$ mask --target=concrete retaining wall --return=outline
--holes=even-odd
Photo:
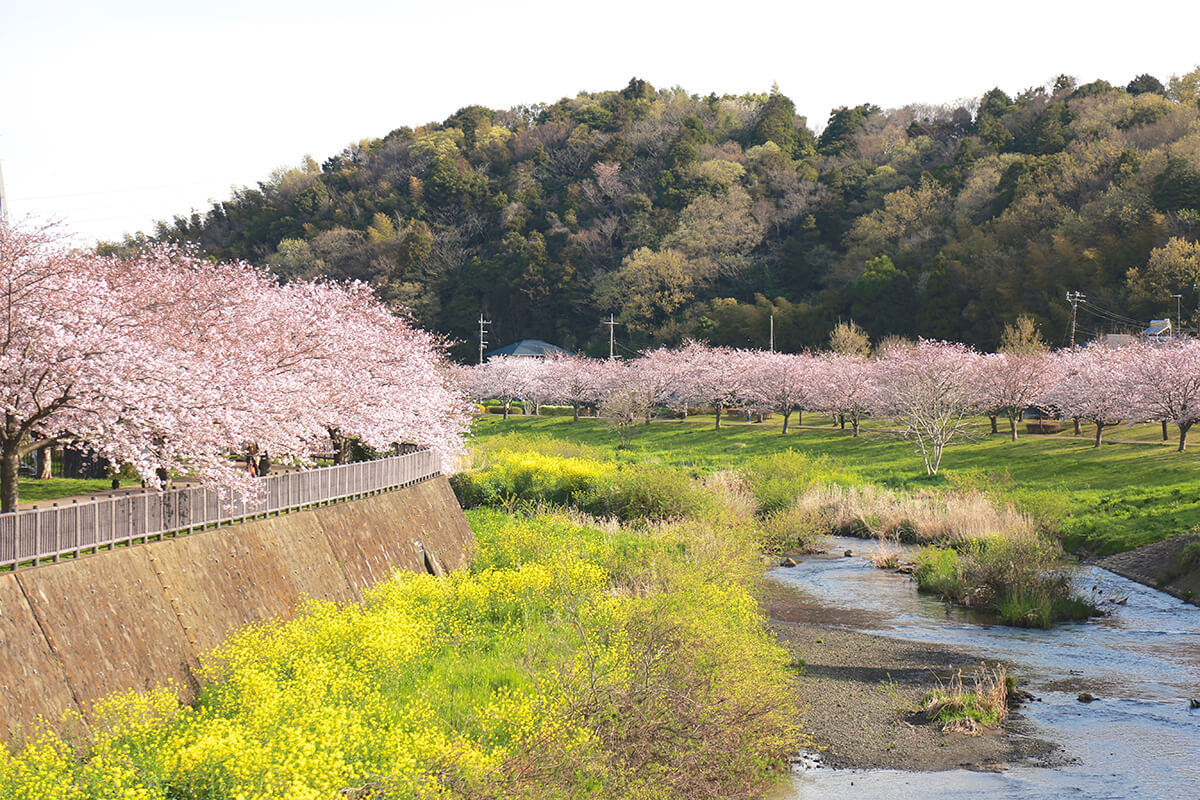
[[[200,655],[220,644],[229,633],[245,625],[273,618],[289,618],[307,598],[343,602],[361,599],[363,590],[387,577],[393,569],[442,571],[463,565],[469,558],[474,538],[446,478],[438,477],[402,489],[358,499],[0,575],[0,739],[15,743],[40,716],[51,726],[75,733],[62,720],[65,713],[78,710],[86,718],[95,701],[115,691],[173,684],[187,702],[197,690],[194,674]]]

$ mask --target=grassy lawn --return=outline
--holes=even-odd
[[[19,479],[19,497],[22,504],[30,502],[39,502],[109,490],[111,486],[111,479],[91,479],[53,478],[45,480],[24,477]]]
[[[1158,425],[1116,426],[1105,431],[1105,444],[1094,450],[1088,427],[1079,438],[1067,431],[1056,435],[1023,437],[1013,444],[1004,433],[989,436],[987,419],[979,419],[973,439],[952,443],[945,454],[941,475],[927,478],[920,457],[908,442],[898,439],[879,422],[867,422],[859,439],[832,427],[828,417],[805,415],[804,426],[780,436],[781,420],[753,424],[727,419],[716,432],[711,416],[679,421],[657,421],[638,430],[624,456],[631,461],[652,460],[707,472],[733,466],[750,457],[788,450],[827,457],[864,480],[905,489],[975,488],[1012,501],[1063,535],[1068,548],[1095,553],[1117,552],[1190,530],[1200,524],[1200,465],[1194,452],[1176,453],[1170,441],[1163,443]],[[605,448],[615,448],[617,434],[593,418],[574,423],[567,417],[511,417],[506,423],[494,415],[479,416],[473,434],[482,443],[510,433],[553,438]]]

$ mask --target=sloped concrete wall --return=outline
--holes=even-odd
[[[232,631],[263,620],[290,618],[306,599],[351,602],[395,570],[457,569],[469,560],[474,538],[446,478],[438,477],[391,492],[0,575],[0,685],[5,701],[0,708],[0,739],[17,743],[40,716],[52,727],[74,732],[62,715],[77,710],[86,720],[94,702],[115,691],[173,685],[187,702],[198,688],[194,675],[201,655],[219,645]]]

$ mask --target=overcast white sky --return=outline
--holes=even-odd
[[[818,128],[833,107],[870,101],[884,107],[976,97],[996,85],[1012,93],[1049,82],[1059,73],[1123,84],[1144,71],[1165,80],[1200,64],[1199,2],[975,2],[802,2],[715,3],[612,0],[588,3],[531,1],[381,2],[374,0],[208,0],[184,4],[168,0],[0,0],[0,156],[11,216],[58,217],[84,241],[121,236],[228,196],[232,186],[251,185],[310,154],[320,162],[353,141],[444,118],[468,103],[502,108],[624,86],[635,74],[658,87],[680,86],[696,94],[764,91],[774,82]]]

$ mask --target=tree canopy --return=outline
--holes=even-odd
[[[318,275],[369,282],[381,299],[407,307],[419,323],[460,342],[460,357],[471,353],[480,312],[493,321],[492,340],[542,337],[574,350],[606,350],[607,331],[598,324],[610,311],[624,321],[617,334],[633,349],[700,336],[717,345],[762,345],[763,302],[787,313],[776,321],[776,337],[794,350],[823,343],[838,320],[852,317],[876,339],[896,333],[959,340],[989,351],[998,347],[1005,327],[1027,314],[1051,344],[1059,344],[1069,323],[1068,289],[1138,320],[1166,313],[1176,292],[1194,308],[1190,254],[1200,237],[1199,71],[1165,80],[1141,74],[1122,88],[1101,80],[1079,86],[1070,76],[1013,94],[994,87],[975,101],[943,106],[916,104],[886,111],[867,101],[835,109],[818,134],[777,88],[761,94],[706,96],[656,87],[636,78],[620,91],[585,92],[556,102],[499,110],[469,105],[444,120],[354,143],[319,164],[310,158],[199,212],[158,224],[152,239],[195,242],[212,257],[264,264],[286,281]]]

